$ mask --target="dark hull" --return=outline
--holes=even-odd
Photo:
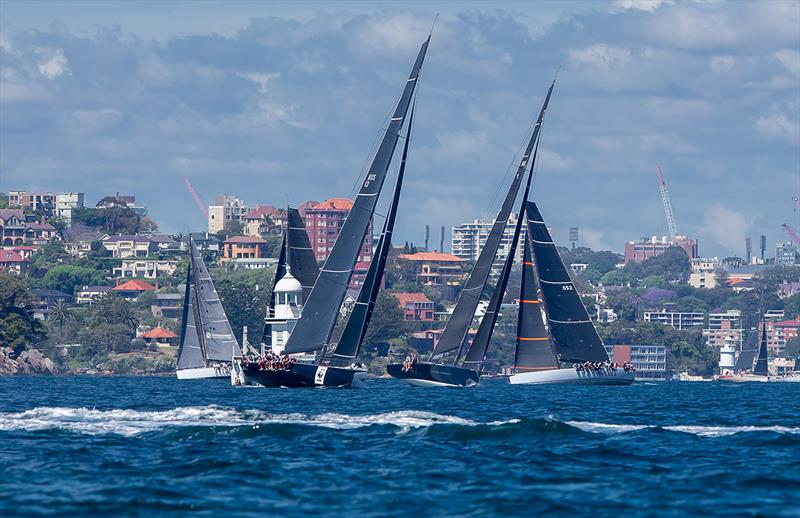
[[[422,386],[441,386],[468,387],[477,385],[480,377],[478,372],[473,370],[450,366],[425,363],[415,363],[409,371],[403,371],[403,364],[391,364],[387,366],[387,370],[388,374],[395,378],[405,381],[413,385]]]
[[[339,367],[328,367],[309,364],[295,363],[290,370],[260,370],[257,365],[249,364],[243,370],[247,381],[267,387],[277,387],[296,388],[321,386],[330,387],[348,387],[352,385],[354,377],[360,374],[363,375],[366,371]]]

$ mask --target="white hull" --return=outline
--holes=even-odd
[[[176,375],[179,380],[196,379],[221,378],[230,378],[231,374],[231,368],[230,364],[225,364],[215,367],[207,367],[184,369],[177,370]]]
[[[509,376],[509,382],[512,384],[575,384],[598,385],[626,385],[632,383],[636,375],[632,372],[627,372],[621,368],[604,370],[596,372],[591,372],[583,371],[579,372],[571,368],[564,368],[521,373]]]
[[[800,371],[796,372],[791,372],[786,374],[782,377],[776,380],[776,381],[783,382],[791,382],[800,383]]]
[[[759,375],[751,374],[735,374],[731,375],[718,376],[717,381],[735,382],[739,383],[744,382],[766,382],[777,381],[776,379],[768,376]]]
[[[414,378],[405,378],[401,380],[413,386],[424,387],[456,387],[459,385],[454,385],[446,383],[424,379]]]

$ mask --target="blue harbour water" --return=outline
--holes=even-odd
[[[233,388],[223,380],[181,382],[170,378],[98,377],[0,378],[0,516],[47,514],[71,515],[384,516],[534,516],[540,514],[572,516],[800,516],[800,384],[667,383],[612,387],[512,386],[501,380],[485,380],[475,389],[413,388],[392,380],[370,380],[357,389],[291,389]]]

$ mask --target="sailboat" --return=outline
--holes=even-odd
[[[562,368],[564,364],[602,363],[609,361],[609,357],[554,243],[535,202],[528,202],[526,206],[528,259],[524,265],[519,308],[517,348],[515,359],[515,373],[509,377],[510,384],[549,384],[553,383],[625,385],[634,382],[635,374],[622,368],[604,367],[596,369],[583,369],[570,366]]]
[[[742,372],[737,372],[733,374],[720,376],[716,379],[720,381],[737,382],[764,382],[775,381],[775,379],[770,377],[768,370],[768,358],[767,341],[766,322],[762,322],[762,328],[757,355],[752,370],[747,369]]]
[[[354,364],[374,306],[390,243],[390,236],[396,213],[404,162],[399,173],[389,214],[386,219],[376,255],[371,263],[366,280],[340,340],[329,358],[326,353],[342,302],[370,220],[371,220],[410,106],[430,40],[430,34],[421,47],[397,105],[360,190],[325,263],[321,269],[300,315],[283,349],[283,354],[316,353],[316,361],[291,363],[288,368],[266,369],[252,363],[244,367],[244,373],[248,380],[270,387],[349,386],[357,376],[365,376],[366,370]],[[409,139],[407,134],[404,150],[404,159],[407,152]]]
[[[187,274],[176,374],[178,379],[227,378],[231,373],[231,364],[233,356],[240,356],[241,352],[207,268],[193,240],[190,239],[189,253],[190,263]]]
[[[452,315],[431,355],[431,359],[438,357],[442,363],[418,362],[387,365],[387,372],[391,376],[417,386],[457,386],[467,387],[476,385],[480,377],[480,370],[493,330],[515,252],[521,221],[517,226],[512,244],[512,250],[506,260],[491,301],[474,340],[462,362],[461,358],[466,344],[470,325],[487,282],[519,188],[527,171],[528,175],[523,203],[529,192],[533,167],[528,173],[528,166],[533,164],[535,157],[534,149],[537,143],[543,119],[551,97],[555,80],[549,88],[527,147],[488,237],[459,297]],[[451,363],[444,363],[444,355],[457,351]]]

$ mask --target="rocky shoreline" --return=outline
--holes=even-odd
[[[0,347],[0,375],[4,376],[17,375],[54,375],[59,373],[55,363],[36,349],[28,349],[15,356],[14,350],[8,347]]]

